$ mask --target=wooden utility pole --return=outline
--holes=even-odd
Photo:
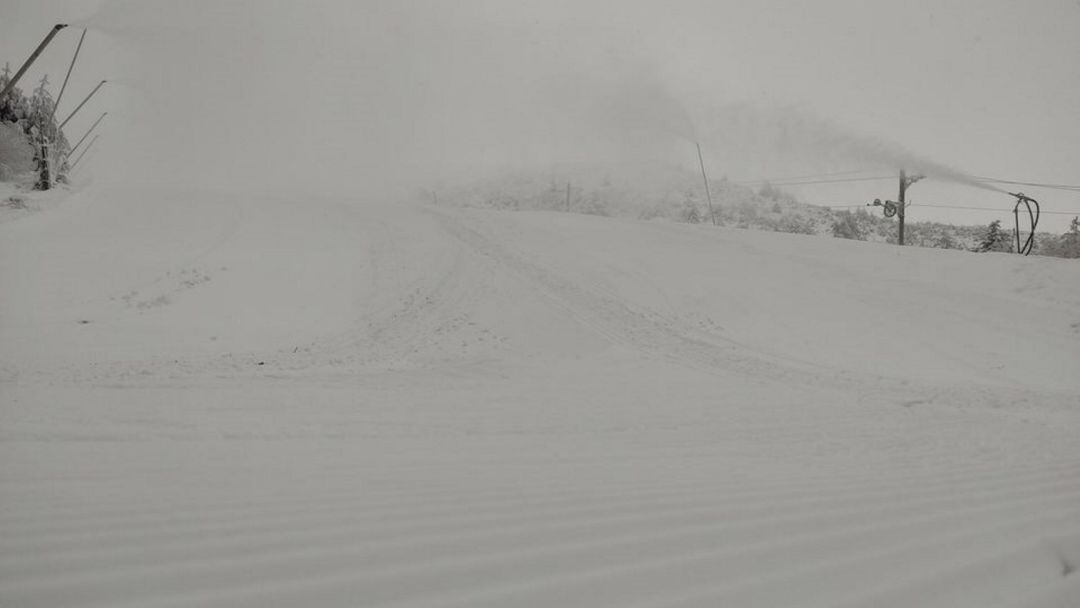
[[[921,175],[915,175],[908,177],[905,170],[901,169],[899,176],[899,195],[897,208],[897,212],[899,224],[898,235],[898,244],[902,247],[905,243],[905,221],[906,199],[906,192],[909,186],[925,177]]]
[[[907,186],[906,172],[901,169],[899,176],[898,221],[899,219],[898,244],[902,247],[905,243],[905,197]]]

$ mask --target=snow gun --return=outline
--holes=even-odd
[[[9,81],[0,93],[0,99],[3,99],[14,87],[19,80],[60,30],[67,27],[67,24],[56,24],[50,31],[26,61]]]
[[[900,203],[888,200],[884,201],[880,199],[876,199],[871,203],[867,203],[867,206],[878,206],[883,207],[884,216],[890,218],[895,216],[899,209]]]
[[[1025,256],[1030,254],[1033,248],[1036,229],[1040,214],[1040,210],[1039,203],[1034,199],[1027,196],[1022,193],[1008,193],[1017,199],[1013,209],[1015,226],[1016,250],[1017,253]],[[1020,207],[1022,203],[1025,206],[1029,220],[1030,229],[1026,239],[1022,244],[1020,237]]]

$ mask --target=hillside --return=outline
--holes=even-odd
[[[723,178],[709,181],[713,204],[711,214],[700,174],[681,167],[651,162],[616,165],[573,164],[553,167],[546,172],[528,171],[501,172],[482,179],[443,187],[441,198],[438,191],[419,192],[417,201],[438,201],[455,206],[510,210],[544,210],[641,219],[660,219],[690,223],[712,223],[737,228],[825,236],[891,244],[897,243],[897,219],[884,217],[880,209],[858,204],[833,208],[802,203],[796,196],[767,182],[752,186]],[[908,219],[905,242],[911,246],[972,251],[980,249],[987,232],[987,225],[956,225]],[[1080,257],[1080,235],[1037,232],[1032,254],[1068,258]],[[1002,240],[992,250],[1009,251],[1015,249],[1011,215],[1005,208],[1000,215],[989,217],[1003,221]]]
[[[1068,260],[879,245],[849,240],[547,211],[517,212],[438,204],[100,188],[83,191],[48,209],[0,224],[0,549],[0,604],[16,606],[951,606],[1062,606],[1080,603],[1080,375],[1080,266]]]

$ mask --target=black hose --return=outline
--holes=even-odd
[[[1017,247],[1017,253],[1026,256],[1030,254],[1034,245],[1035,234],[1040,214],[1040,209],[1039,204],[1036,200],[1026,196],[1022,193],[1009,193],[1016,197],[1017,201],[1014,207],[1015,234]],[[1026,239],[1022,244],[1020,239],[1019,208],[1022,202],[1025,206],[1029,217],[1030,227],[1030,231]],[[1034,204],[1034,210],[1031,208]]]

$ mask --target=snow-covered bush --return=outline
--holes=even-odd
[[[854,214],[847,210],[844,210],[836,215],[833,220],[832,227],[832,233],[834,237],[855,240],[865,240],[865,237]]]
[[[0,123],[0,181],[11,182],[31,179],[34,168],[34,149],[27,141],[26,137],[21,128],[11,123]]]

